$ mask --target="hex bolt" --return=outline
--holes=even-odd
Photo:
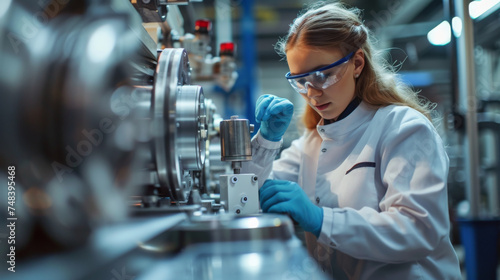
[[[253,183],[257,182],[258,178],[257,176],[252,176],[252,181]]]
[[[206,140],[207,138],[208,133],[206,129],[203,129],[198,131],[199,135],[199,138],[202,140]]]
[[[240,208],[239,210],[238,208],[236,211],[236,214],[240,214],[241,212]]]
[[[248,197],[245,195],[244,194],[241,198],[241,202],[245,204],[248,202]]]
[[[231,182],[234,184],[237,183],[238,179],[236,176],[232,176],[231,178]]]

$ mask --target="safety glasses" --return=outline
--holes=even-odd
[[[313,71],[304,74],[292,75],[289,71],[285,76],[286,78],[294,89],[298,92],[302,94],[307,94],[309,86],[318,89],[323,90],[331,86],[339,81],[345,73],[347,68],[348,63],[347,63],[354,54],[352,51],[351,53],[337,61],[329,65]]]

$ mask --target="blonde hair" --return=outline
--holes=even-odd
[[[376,107],[381,107],[393,104],[408,106],[417,110],[431,120],[431,113],[435,106],[397,78],[394,67],[385,60],[381,51],[375,51],[370,32],[362,23],[359,8],[347,8],[338,2],[329,4],[319,3],[311,7],[293,21],[287,35],[279,40],[275,48],[282,57],[286,57],[286,52],[291,48],[299,44],[326,50],[337,48],[345,55],[360,49],[364,52],[365,65],[362,72],[356,82],[355,95],[365,102]],[[314,129],[321,119],[320,115],[307,104],[302,117],[302,122],[307,129]]]

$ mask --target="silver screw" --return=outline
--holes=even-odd
[[[238,178],[236,176],[232,176],[231,179],[231,181],[234,185],[238,180]]]

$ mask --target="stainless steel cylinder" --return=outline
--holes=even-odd
[[[221,161],[249,161],[252,159],[251,142],[250,135],[251,127],[247,119],[239,119],[238,116],[233,116],[228,120],[224,120],[220,122],[221,146]]]

